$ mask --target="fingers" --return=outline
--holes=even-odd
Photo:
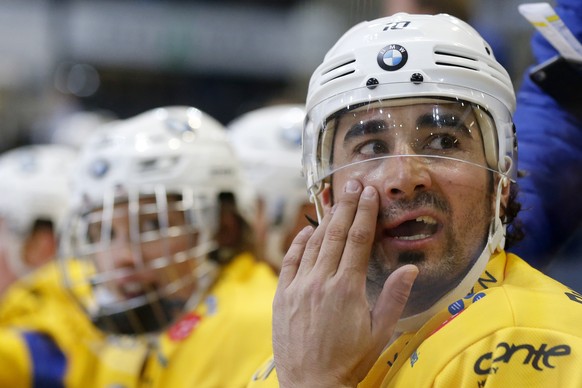
[[[342,258],[339,264],[339,271],[353,270],[357,273],[362,274],[358,279],[364,282],[367,271],[369,259],[375,236],[379,207],[379,197],[375,188],[368,186],[363,191],[358,201],[355,217],[349,229]]]
[[[303,275],[310,273],[318,259],[328,225],[333,215],[335,209],[335,205],[323,218],[321,222],[312,234],[304,248],[303,257],[301,258],[299,268],[297,272],[298,274]]]
[[[360,182],[351,179],[346,184],[342,193],[336,195],[337,201],[333,208],[327,213],[318,227],[308,235],[303,231],[297,236],[284,259],[282,265],[280,284],[286,287],[291,283],[296,276],[304,276],[316,269],[320,277],[330,277],[336,274],[340,265],[345,269],[354,269],[365,275],[372,244],[373,244],[379,204],[379,197],[377,191],[372,187],[363,188]],[[365,276],[361,276],[360,281],[365,282]]]
[[[314,232],[314,228],[311,226],[305,226],[294,239],[286,254],[283,259],[279,276],[279,280],[278,287],[287,288],[291,282],[292,282],[296,275],[304,254],[306,244]]]
[[[387,338],[378,338],[379,343],[385,344],[389,340],[396,325],[401,316],[409,297],[412,286],[418,274],[418,268],[413,265],[409,264],[401,267],[394,271],[388,278],[372,312],[372,329],[373,335]]]
[[[360,182],[353,180],[349,180],[346,184],[342,193],[336,196],[337,200],[334,212],[325,231],[325,235],[321,251],[316,264],[317,269],[328,276],[332,276],[337,273],[339,265],[346,259],[346,250],[353,252],[349,249],[352,242],[349,237],[353,228],[359,229],[359,225],[354,226],[354,222],[361,209],[359,205],[362,201],[366,203],[370,200],[361,198],[363,188]],[[360,223],[363,221],[363,217],[369,216],[369,213],[358,217]],[[373,214],[373,223],[375,226],[377,216]]]

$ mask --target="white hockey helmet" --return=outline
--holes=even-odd
[[[9,256],[11,267],[17,276],[21,276],[31,270],[22,260],[22,244],[32,231],[36,222],[43,221],[50,223],[56,236],[64,221],[68,210],[70,194],[69,185],[69,175],[78,153],[72,148],[62,145],[43,144],[23,146],[0,154],[0,213],[12,235],[10,248],[12,252]]]
[[[68,145],[77,149],[80,149],[85,141],[98,129],[104,125],[116,119],[115,115],[108,111],[77,111],[63,118],[58,122],[54,131],[51,137],[51,143]]]
[[[93,135],[82,149],[76,172],[73,176],[74,210],[67,232],[61,261],[68,286],[98,326],[109,333],[138,334],[163,330],[187,309],[191,307],[212,283],[217,267],[207,259],[207,255],[217,248],[215,239],[218,226],[218,198],[221,193],[233,193],[242,218],[253,220],[254,193],[242,178],[239,165],[226,135],[225,128],[216,120],[194,107],[174,106],[154,109],[129,119],[112,122]],[[111,219],[116,216],[115,205],[127,203],[130,228],[128,242],[132,250],[133,264],[131,268],[115,268],[110,235]],[[166,278],[166,282],[139,286],[138,294],[130,297],[119,292],[118,280],[145,269],[159,272]],[[160,258],[150,261],[144,260],[143,244],[154,242],[169,246],[170,239],[180,236],[190,237],[195,234],[197,239],[180,252],[170,252],[168,247]],[[142,216],[157,215],[158,225],[154,230],[143,231],[138,226]],[[173,226],[168,220],[170,212],[182,214],[183,225]],[[91,223],[99,225],[100,237],[96,240],[87,236]],[[195,287],[195,292],[186,299],[177,296],[182,290]],[[188,271],[176,270],[176,266],[189,263]],[[145,206],[141,200],[149,198],[151,202]]]
[[[309,191],[315,196],[321,191],[323,182],[337,167],[330,164],[330,128],[326,128],[327,120],[338,112],[376,103],[385,104],[387,99],[393,100],[392,105],[403,105],[415,103],[410,98],[417,98],[421,101],[441,100],[459,101],[476,105],[475,113],[481,127],[488,167],[514,180],[517,173],[517,147],[511,115],[515,108],[515,94],[508,72],[496,61],[490,46],[471,26],[459,19],[446,14],[430,15],[398,14],[358,24],[347,31],[327,53],[322,64],[316,69],[311,78],[306,102],[307,118],[303,138],[303,167]]]
[[[250,182],[254,187],[258,195],[264,199],[269,225],[275,227],[284,227],[292,222],[300,205],[309,200],[301,170],[301,136],[305,115],[304,105],[294,104],[280,104],[261,108],[247,113],[233,120],[228,126],[229,137],[241,162]]]

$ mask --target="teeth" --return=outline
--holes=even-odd
[[[130,282],[123,284],[122,289],[123,287],[123,291],[127,294],[137,294],[142,292],[143,288],[142,289],[142,284],[138,282]]]
[[[426,234],[421,234],[417,235],[411,236],[406,236],[396,237],[396,239],[401,240],[407,240],[409,241],[422,239],[430,237],[430,235]]]
[[[429,216],[419,216],[421,217],[417,217],[416,220],[418,222],[423,222],[427,224],[436,224],[437,222],[435,219]]]

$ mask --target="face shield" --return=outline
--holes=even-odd
[[[385,175],[395,174],[386,159],[411,158],[434,169],[453,169],[471,166],[495,172],[512,179],[514,174],[514,144],[500,144],[497,126],[512,126],[510,115],[500,102],[489,96],[465,90],[455,93],[456,86],[436,85],[425,85],[420,96],[391,99],[381,99],[370,97],[368,88],[363,88],[324,100],[309,111],[303,136],[303,165],[309,192],[316,197],[331,180],[334,174],[350,174],[355,178],[376,174]],[[398,87],[409,89],[410,85],[377,85],[398,95]],[[374,95],[389,95],[388,91],[374,90]],[[471,100],[455,96],[470,96]]]
[[[62,251],[60,263],[69,289],[97,326],[105,332],[116,334],[142,334],[162,331],[179,318],[183,313],[196,306],[214,280],[217,266],[207,260],[208,253],[217,248],[213,237],[216,226],[209,220],[217,220],[215,201],[211,201],[209,196],[198,195],[188,189],[168,194],[162,185],[149,192],[131,190],[120,197],[112,192],[105,195],[102,205],[87,211],[80,211],[73,215],[63,235]]]

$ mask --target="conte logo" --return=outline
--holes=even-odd
[[[518,345],[501,342],[495,347],[501,351],[498,356],[494,358],[494,352],[489,352],[485,353],[478,358],[474,365],[474,372],[479,375],[496,374],[499,368],[496,364],[501,363],[507,364],[512,360],[523,365],[531,365],[536,371],[541,371],[545,368],[555,368],[551,361],[556,358],[570,355],[571,349],[569,345],[562,344],[551,347],[544,343],[537,348],[533,345],[529,344],[524,344]]]
[[[408,54],[407,50],[403,47],[399,45],[395,44],[390,44],[382,49],[378,54],[377,61],[380,67],[385,70],[390,71],[394,71],[399,69],[403,67],[406,63],[408,59]]]

